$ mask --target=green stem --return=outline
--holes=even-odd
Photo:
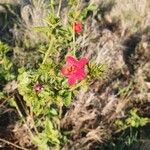
[[[73,26],[73,55],[76,56],[76,48],[75,44],[76,44],[75,32],[74,27],[74,23]]]
[[[59,117],[61,120],[62,112],[62,104],[59,108]]]
[[[55,6],[55,4],[51,2],[50,5],[51,9],[53,14],[55,14],[54,4]]]
[[[46,53],[45,54],[42,64],[46,64],[45,63],[49,56],[54,43],[54,39],[52,37],[50,44],[50,45]]]
[[[71,90],[68,91],[73,91],[79,87],[85,84],[83,83],[86,83],[86,80],[83,80],[76,85],[69,89]]]

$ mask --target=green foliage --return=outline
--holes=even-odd
[[[150,119],[148,118],[146,118],[138,116],[137,111],[139,110],[136,109],[134,109],[130,111],[130,117],[126,120],[126,124],[130,125],[132,127],[139,128],[137,127],[144,126],[148,123],[150,123]]]
[[[13,70],[12,70],[13,68],[13,64],[9,59],[7,56],[7,52],[8,53],[10,49],[8,45],[5,44],[0,41],[0,79],[2,80],[6,80],[8,81],[13,79],[14,77],[13,72],[12,74]]]
[[[90,80],[97,79],[101,79],[101,78],[103,74],[106,69],[106,65],[101,64],[97,64],[93,62],[91,62],[88,64],[89,78]]]
[[[33,141],[37,146],[38,144],[38,148],[41,150],[45,150],[49,149],[48,146],[49,141],[50,141],[50,145],[55,145],[55,147],[60,144],[60,141],[58,140],[59,136],[60,133],[55,129],[54,128],[53,124],[52,123],[49,119],[50,118],[46,118],[46,121],[45,119],[44,124],[42,124],[44,128],[43,132],[39,133],[37,137],[36,135],[33,139]]]
[[[138,110],[136,109],[132,109],[129,113],[128,119],[127,117],[126,119],[122,121],[123,120],[116,120],[115,124],[116,124],[119,130],[123,130],[129,127],[138,128],[144,126],[148,123],[150,123],[150,119],[148,118],[141,117],[137,114]]]
[[[68,3],[70,7],[69,6],[68,18],[69,16],[69,21],[73,22],[74,21],[81,21],[85,20],[88,16],[88,14],[94,12],[96,10],[97,10],[98,7],[95,5],[91,3],[90,3],[85,7],[81,10],[79,6],[80,6],[81,1],[79,0],[69,0],[69,3]]]
[[[89,12],[95,12],[93,11],[97,10],[97,6],[92,4],[89,4],[81,13],[81,19],[83,20],[87,18]]]
[[[1,60],[9,50],[9,49],[8,45],[4,44],[5,43],[0,42],[0,50],[1,48],[0,55]]]
[[[141,139],[141,131],[142,127],[148,125],[146,124],[150,123],[150,119],[149,118],[141,117],[138,114],[138,109],[134,108],[135,109],[131,109],[129,113],[127,118],[123,120],[124,119],[119,119],[115,121],[115,125],[117,126],[117,135],[116,133],[114,137],[112,137],[111,141],[109,141],[103,149],[120,150],[133,149],[135,143],[140,139]]]
[[[19,92],[23,97],[24,101],[25,101],[28,108],[27,113],[31,112],[34,113],[34,119],[35,125],[37,129],[41,128],[44,129],[40,131],[33,139],[34,143],[38,145],[39,148],[43,149],[47,147],[49,142],[51,146],[58,146],[60,143],[61,138],[61,134],[58,129],[60,128],[59,121],[59,120],[61,116],[61,110],[63,105],[67,106],[71,103],[73,92],[68,90],[70,89],[69,88],[66,84],[66,82],[63,77],[58,74],[58,70],[56,69],[57,67],[54,62],[49,64],[48,63],[44,64],[41,65],[38,70],[34,71],[26,71],[23,68],[19,70],[19,74],[18,79],[19,83],[18,88]],[[43,90],[42,91],[38,93],[34,90],[34,86],[37,82],[41,84],[43,86]]]
[[[79,1],[77,0],[69,0],[68,3],[70,6],[76,6],[77,5]]]
[[[132,89],[133,83],[131,81],[127,86],[123,87],[119,87],[118,95],[124,96],[128,93],[130,93],[128,92]]]
[[[103,150],[107,149],[114,150],[125,150],[127,149],[132,150],[132,146],[137,142],[139,134],[138,135],[139,131],[138,133],[137,129],[130,128],[123,131],[123,132],[116,136],[113,136],[111,140],[106,143],[102,149]]]

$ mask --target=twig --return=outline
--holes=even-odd
[[[4,139],[1,139],[0,137],[0,141],[5,143],[9,145],[11,145],[22,150],[28,150],[28,149],[21,147],[15,144]]]

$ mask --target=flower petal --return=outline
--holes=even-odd
[[[89,61],[85,58],[81,58],[78,63],[78,67],[81,68],[83,68],[88,62]]]
[[[67,62],[71,64],[76,66],[78,62],[78,60],[71,56],[67,56],[66,61],[67,59]]]
[[[68,77],[69,75],[67,69],[67,65],[65,66],[61,69],[61,73],[65,76]]]
[[[79,80],[83,80],[85,78],[86,74],[84,71],[85,70],[81,70],[81,69],[77,71],[76,74],[76,78]]]
[[[71,86],[75,84],[76,84],[77,79],[76,76],[72,76],[68,78],[68,84]]]
[[[74,25],[74,31],[77,33],[81,33],[83,29],[82,28],[82,23],[80,22],[75,22]]]

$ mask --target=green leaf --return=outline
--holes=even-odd
[[[51,115],[56,116],[58,115],[58,113],[56,109],[52,108],[50,108],[50,111],[49,111]]]
[[[4,93],[2,92],[0,92],[0,101],[3,97],[4,99]]]
[[[81,13],[81,18],[82,20],[87,18],[88,12],[92,12],[96,10],[97,10],[97,6],[93,4],[89,4],[88,7],[85,8]]]
[[[89,80],[98,79],[100,79],[104,73],[106,69],[106,65],[102,64],[97,64],[93,62],[91,62],[88,64],[88,68],[89,74],[88,72],[89,76]]]
[[[67,96],[66,97],[64,93],[64,104],[65,106],[69,106],[72,100],[72,92],[66,93]]]
[[[33,143],[38,146],[38,149],[41,150],[49,150],[49,148],[47,144],[48,140],[46,137],[41,134],[38,135],[40,136],[36,136],[32,137]]]
[[[53,125],[51,121],[47,118],[45,122],[45,133],[47,136],[49,140],[52,144],[59,144],[60,143],[59,138],[59,132],[56,130],[55,130]]]

